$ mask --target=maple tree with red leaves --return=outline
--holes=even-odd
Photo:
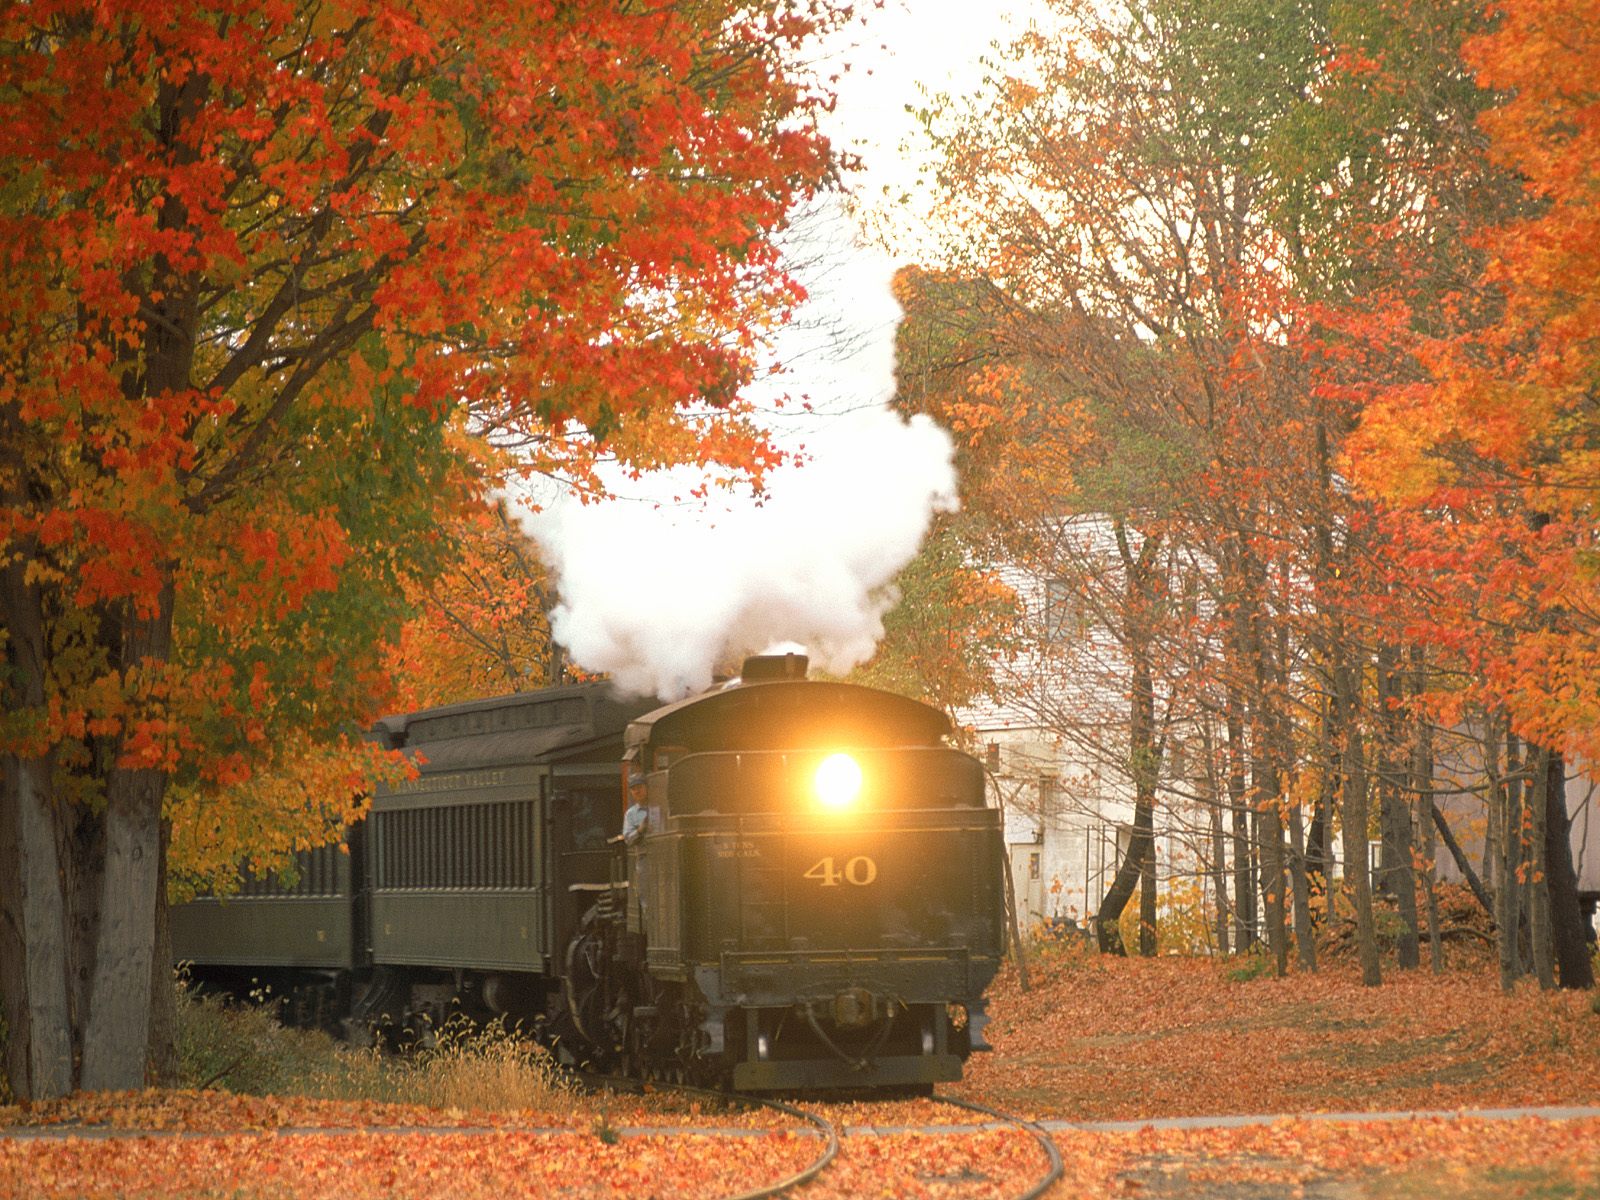
[[[160,1058],[166,967],[156,936],[171,820],[211,824],[199,841],[249,842],[222,792],[275,762],[302,761],[372,714],[388,688],[378,650],[445,562],[433,524],[487,486],[453,439],[458,424],[518,448],[520,467],[593,488],[596,459],[713,461],[758,474],[773,458],[737,399],[758,324],[779,317],[797,296],[770,239],[793,200],[827,181],[831,160],[811,118],[827,98],[791,65],[797,44],[842,15],[830,4],[525,3],[242,0],[101,4],[47,0],[0,12],[0,288],[0,618],[6,665],[0,739],[0,962],[10,1086],[19,1097],[144,1084],[148,1044]]]

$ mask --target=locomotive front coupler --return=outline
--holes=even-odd
[[[874,1057],[883,1045],[893,1027],[896,1007],[904,1009],[905,1005],[895,997],[879,997],[866,989],[854,988],[836,994],[831,1000],[811,1000],[802,1005],[806,1020],[813,1034],[826,1049],[855,1072],[866,1072],[872,1068]],[[840,1046],[823,1026],[818,1013],[833,1018],[836,1029],[878,1026],[867,1045],[855,1053]],[[879,1001],[883,1010],[879,1016]]]
[[[813,1005],[826,1004],[828,1013],[835,1025],[842,1029],[858,1029],[871,1025],[879,1019],[881,1010],[883,1017],[891,1019],[897,1006],[904,1007],[894,998],[878,996],[867,988],[855,987],[841,990],[829,1000],[809,1002]]]

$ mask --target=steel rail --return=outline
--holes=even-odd
[[[584,1079],[607,1086],[625,1084],[638,1091],[647,1086],[650,1090],[707,1098],[724,1103],[732,1102],[771,1109],[807,1122],[821,1133],[824,1143],[823,1151],[816,1159],[795,1174],[759,1188],[716,1198],[719,1200],[766,1200],[809,1182],[817,1177],[833,1162],[840,1148],[840,1140],[837,1128],[823,1117],[778,1100],[709,1089],[679,1083],[655,1080],[643,1081],[630,1077],[607,1076],[584,1073]]]
[[[1064,1165],[1060,1150],[1050,1133],[1034,1122],[1001,1111],[979,1103],[945,1096],[936,1095],[930,1098],[937,1102],[983,1114],[1014,1125],[1029,1133],[1044,1150],[1049,1164],[1045,1174],[1015,1200],[1036,1200],[1064,1175]]]

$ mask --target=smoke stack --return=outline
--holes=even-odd
[[[779,655],[759,655],[746,657],[741,672],[742,683],[748,683],[805,680],[808,668],[808,655],[794,653],[786,653]]]

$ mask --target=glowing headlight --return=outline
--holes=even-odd
[[[818,766],[814,779],[817,796],[823,806],[834,809],[843,809],[855,802],[861,790],[863,778],[859,764],[847,754],[837,753],[823,760]]]

